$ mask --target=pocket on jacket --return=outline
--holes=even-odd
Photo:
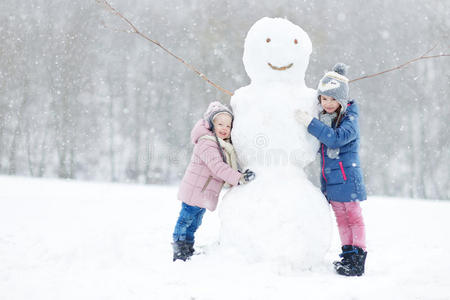
[[[339,164],[342,175],[342,176],[345,182],[347,179],[347,178],[343,165],[342,161],[340,161]]]
[[[324,171],[325,176],[327,180],[326,183],[329,184],[341,184],[345,182],[341,169],[333,169],[325,168]]]
[[[202,189],[201,192],[204,192],[211,181],[212,180],[212,176],[209,176]]]

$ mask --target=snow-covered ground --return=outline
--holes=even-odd
[[[285,271],[264,263],[252,264],[222,254],[215,243],[218,239],[220,223],[217,213],[207,212],[196,239],[206,253],[195,256],[187,263],[171,261],[171,235],[180,207],[176,197],[177,187],[87,183],[0,176],[0,300],[21,299],[153,299],[300,299],[450,299],[450,202],[373,197],[362,204],[367,226],[368,254],[365,277],[347,278],[335,275],[331,267],[331,261],[336,258],[339,248],[338,238],[335,230],[332,246],[322,266],[310,271]]]

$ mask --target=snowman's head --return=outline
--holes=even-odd
[[[305,73],[308,66],[310,55],[312,51],[312,44],[310,39],[306,32],[298,26],[285,19],[264,17],[256,22],[249,31],[245,40],[243,60],[246,71],[253,82],[285,81],[304,84]]]

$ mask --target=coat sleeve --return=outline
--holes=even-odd
[[[216,147],[210,146],[205,143],[199,149],[198,155],[202,162],[204,162],[213,174],[223,180],[229,184],[233,185],[237,185],[241,177],[241,173],[235,170],[223,161],[222,157],[219,151]]]
[[[357,114],[349,114],[344,118],[342,122],[338,128],[334,129],[326,125],[320,121],[316,118],[313,118],[307,129],[309,133],[316,137],[317,139],[328,147],[333,149],[341,147],[356,139],[359,133],[358,125],[358,121]]]

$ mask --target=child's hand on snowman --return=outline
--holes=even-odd
[[[313,117],[306,112],[305,112],[301,110],[296,110],[295,113],[295,118],[297,122],[306,126],[307,128],[311,122],[313,118]]]
[[[245,184],[255,179],[255,173],[252,171],[248,169],[241,175],[241,179],[240,182],[241,184]]]

